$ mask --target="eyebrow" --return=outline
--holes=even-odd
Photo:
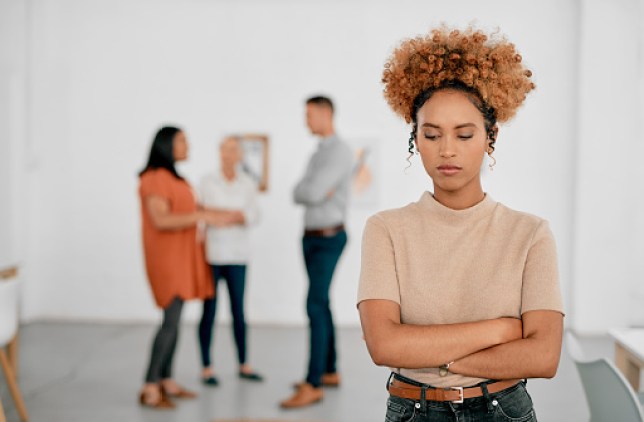
[[[477,126],[473,123],[464,123],[456,126],[453,128],[458,129],[468,127],[475,127]],[[430,123],[425,123],[421,126],[424,127],[429,127],[438,129],[442,128],[438,125],[437,125]]]

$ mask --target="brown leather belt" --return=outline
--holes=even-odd
[[[440,388],[427,388],[425,391],[425,399],[432,401],[462,403],[464,399],[480,397],[484,395],[481,387],[462,387]],[[388,386],[388,390],[391,395],[402,398],[416,400],[421,400],[421,387],[406,383],[394,378]],[[488,393],[491,394],[499,392],[514,386],[522,380],[516,379],[511,380],[505,380],[487,384]]]
[[[320,237],[331,237],[345,230],[344,224],[341,224],[336,226],[327,228],[315,229],[308,229],[304,231],[304,236]]]

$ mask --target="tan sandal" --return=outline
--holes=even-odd
[[[161,389],[163,395],[169,398],[186,399],[193,399],[199,396],[194,392],[187,390],[182,387],[178,386],[178,391],[170,393],[162,384]]]
[[[141,392],[139,396],[139,402],[142,406],[156,409],[165,410],[174,409],[176,406],[170,399],[169,397],[162,393],[159,396],[158,400],[154,401],[150,401],[147,396],[145,392]]]

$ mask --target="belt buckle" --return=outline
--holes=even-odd
[[[464,401],[464,394],[463,387],[450,387],[451,390],[455,390],[458,391],[460,396],[459,399],[450,401],[453,403],[462,404]]]

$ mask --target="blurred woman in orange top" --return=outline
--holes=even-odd
[[[234,224],[244,217],[238,212],[214,211],[202,210],[197,203],[191,187],[175,170],[174,163],[188,159],[188,143],[183,131],[174,127],[163,127],[157,133],[153,142],[147,165],[140,174],[139,194],[141,202],[143,245],[147,275],[156,303],[164,312],[163,322],[155,337],[144,385],[140,394],[140,403],[145,406],[166,409],[175,407],[172,398],[193,398],[197,395],[180,387],[171,377],[172,362],[177,341],[180,318],[184,301],[192,299],[206,299],[213,296],[210,270],[205,260],[203,244],[197,240],[197,226],[201,223],[218,226]]]

